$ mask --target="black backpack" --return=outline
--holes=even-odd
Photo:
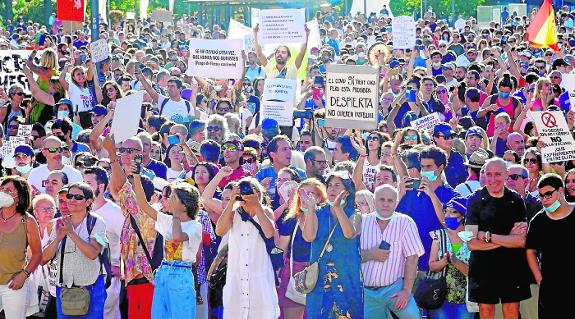
[[[110,243],[106,243],[104,250],[98,256],[101,265],[105,269],[106,273],[105,287],[107,288],[111,285],[111,281],[113,276],[112,274],[111,255],[109,244]],[[97,220],[98,219],[91,214],[87,214],[87,228],[89,236],[90,236]]]

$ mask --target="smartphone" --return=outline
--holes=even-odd
[[[419,179],[412,179],[412,184],[411,188],[414,189],[419,189],[421,182],[421,180]]]
[[[136,169],[137,173],[140,173],[141,169],[142,160],[143,156],[142,154],[138,154],[134,156],[134,161],[136,165]]]
[[[507,42],[508,36],[502,36],[501,41],[501,45],[503,45],[507,44]]]
[[[169,145],[172,145],[179,144],[180,141],[178,136],[176,135],[169,135],[168,137],[168,141]]]
[[[406,93],[407,102],[416,102],[416,91],[412,89],[411,90],[407,90]]]
[[[317,88],[314,88],[312,91],[312,98],[315,100],[320,100],[322,98],[322,94],[321,89]]]
[[[321,119],[321,118],[317,120],[317,123],[319,127],[324,127],[325,125],[325,119]]]
[[[379,246],[379,249],[388,250],[390,249],[391,246],[392,245],[384,240],[383,239]]]
[[[41,34],[39,37],[38,41],[38,45],[40,46],[44,46],[46,38],[46,35],[45,34]]]
[[[80,57],[83,64],[85,64],[87,61],[87,56],[85,55],[81,55]]]

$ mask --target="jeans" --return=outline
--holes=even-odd
[[[441,308],[431,310],[427,310],[429,319],[448,319],[452,318],[465,319],[473,319],[475,313],[470,313],[467,311],[467,307],[465,303],[461,304],[453,304],[445,301]]]
[[[58,319],[64,319],[68,318],[73,319],[100,319],[104,318],[104,306],[107,295],[105,287],[104,276],[99,276],[95,283],[91,285],[85,287],[90,293],[91,298],[90,303],[89,309],[87,314],[83,316],[77,316],[69,317],[64,315],[62,311],[61,299],[60,298],[61,287],[56,287],[56,307]]]
[[[196,308],[196,295],[194,283],[194,277],[192,272],[191,263],[179,261],[164,261],[157,271],[155,278],[155,286],[152,305],[152,319],[195,318]]]
[[[406,307],[401,310],[397,309],[395,305],[396,298],[390,298],[391,296],[403,288],[403,279],[401,278],[392,284],[375,290],[364,288],[364,315],[365,319],[392,319],[391,312],[401,319],[420,319],[421,316],[418,308],[412,294],[406,306]]]
[[[0,285],[0,310],[3,309],[5,314],[6,318],[22,319],[26,318],[26,312],[27,292],[27,288],[26,283],[22,288],[17,290],[13,290],[8,288],[9,284],[4,285]]]

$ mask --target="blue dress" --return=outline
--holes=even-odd
[[[352,239],[346,239],[343,234],[341,226],[338,225],[330,241],[333,248],[331,252],[326,251],[319,263],[319,273],[317,285],[312,292],[307,295],[306,306],[307,318],[322,319],[334,319],[363,318],[363,287],[360,276],[361,264],[359,235]],[[318,219],[318,227],[316,239],[311,246],[310,264],[317,260],[333,227],[338,223],[336,218],[331,214],[329,205],[325,205],[316,212]],[[354,213],[353,205],[348,205],[344,210],[348,217]]]

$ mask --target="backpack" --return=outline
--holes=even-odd
[[[164,108],[168,101],[170,101],[170,99],[163,99],[165,100],[161,103],[160,110],[159,114],[162,115],[163,111]],[[191,109],[191,105],[190,102],[184,99],[185,104],[187,108],[187,114],[189,114]]]
[[[513,96],[510,96],[510,98],[511,98],[514,110],[519,106],[519,100]],[[496,104],[496,102],[498,95],[492,95],[490,98],[490,104]]]
[[[111,281],[113,276],[112,274],[111,255],[109,244],[110,243],[106,243],[106,245],[102,253],[101,252],[98,256],[101,266],[103,266],[106,272],[105,287],[107,288],[111,285]],[[91,214],[87,214],[87,225],[88,235],[90,236],[97,220],[98,219]]]

